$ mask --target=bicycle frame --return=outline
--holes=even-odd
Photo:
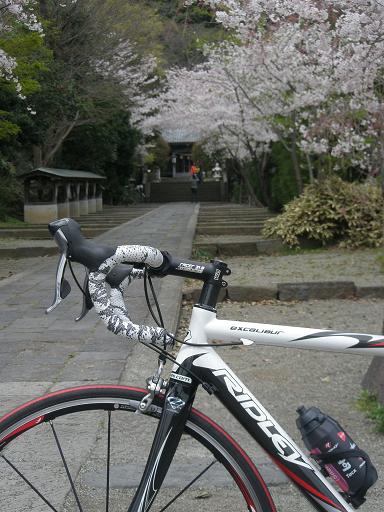
[[[325,478],[277,422],[226,364],[208,343],[213,340],[252,342],[256,344],[332,351],[374,355],[384,355],[384,336],[361,334],[235,321],[216,319],[216,310],[196,305],[193,310],[188,332],[185,341],[194,345],[182,345],[173,369],[160,423],[141,483],[129,512],[143,512],[149,510],[168,469],[182,433],[199,381],[203,381],[222,403],[238,420],[241,424],[318,511],[323,512],[353,512],[354,510]],[[191,377],[188,368],[194,373]]]

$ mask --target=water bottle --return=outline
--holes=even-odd
[[[339,424],[338,422],[315,407],[306,408],[302,406],[297,409],[299,416],[296,423],[301,433],[303,440],[311,455],[320,466],[324,475],[332,478],[337,484],[349,502],[357,509],[365,501],[365,495],[367,491],[377,480],[377,473],[367,454],[358,448],[356,444]]]

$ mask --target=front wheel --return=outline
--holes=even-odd
[[[138,413],[138,406],[146,391],[141,389],[123,386],[106,385],[80,387],[55,392],[27,403],[0,419],[0,509],[15,512],[43,512],[52,510],[56,512],[126,512],[137,487],[150,449],[162,407],[162,399],[156,399],[146,415]],[[150,510],[158,512],[180,510],[180,505],[186,510],[210,511],[214,510],[227,511],[275,512],[276,508],[265,484],[255,466],[238,444],[219,426],[199,411],[193,409],[163,487]]]

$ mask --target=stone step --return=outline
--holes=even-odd
[[[199,223],[212,223],[227,222],[229,221],[241,223],[244,222],[264,222],[271,217],[267,216],[230,216],[227,215],[223,216],[219,216],[203,217],[199,219]]]
[[[143,206],[121,207],[106,207],[103,212],[92,213],[88,215],[75,218],[82,228],[85,237],[92,238],[119,225],[135,219],[147,213],[157,207],[154,203]],[[22,224],[16,226],[0,228],[0,239],[13,239],[18,240],[22,239],[35,240],[51,240],[51,237],[45,224]],[[44,253],[46,248],[42,248]],[[35,253],[38,250],[34,249]]]
[[[200,204],[198,223],[196,231],[197,238],[195,242],[196,249],[206,250],[216,255],[226,255],[257,254],[261,252],[272,252],[276,250],[274,245],[266,241],[262,242],[259,236],[265,223],[265,221],[273,215],[265,208],[257,208],[239,204],[226,203],[218,205],[213,203]],[[209,240],[204,239],[204,235],[209,235]],[[225,236],[225,239],[219,238]]]
[[[229,234],[234,235],[238,234],[251,235],[257,235],[261,234],[262,225],[251,225],[247,226],[235,225],[231,226],[219,225],[220,226],[210,225],[202,227],[198,225],[196,230],[196,234],[201,235],[201,234],[210,235],[224,235]]]
[[[225,206],[229,203],[215,203],[213,204],[209,203],[209,205],[205,204],[201,205],[199,214],[209,213],[222,210],[222,211],[247,212],[253,213],[254,212],[269,213],[269,210],[266,208],[260,208],[244,206],[233,205]]]
[[[52,238],[47,228],[40,228],[42,229],[25,230],[21,229],[17,230],[12,230],[4,229],[0,230],[0,238],[6,238],[23,239],[28,238],[34,240],[46,240]],[[83,234],[87,238],[92,238],[101,234],[108,230],[104,228],[100,228],[96,227],[82,229]]]
[[[182,201],[186,202],[190,202],[192,198],[190,183],[190,179],[186,181],[151,183],[151,190],[150,194],[151,202],[178,202]],[[210,202],[221,201],[221,183],[217,182],[203,182],[198,189],[198,201],[203,202],[207,201]]]
[[[236,219],[229,218],[225,219],[215,219],[209,220],[199,221],[199,226],[201,227],[210,226],[215,225],[213,226],[228,225],[255,225],[260,226],[264,225],[265,220],[261,219]]]
[[[213,256],[255,256],[263,254],[273,254],[283,250],[283,245],[280,239],[269,239],[265,240],[259,237],[251,236],[223,236],[215,238],[209,237],[209,239],[201,240],[202,237],[197,237],[193,246],[195,251],[198,250],[206,252]]]

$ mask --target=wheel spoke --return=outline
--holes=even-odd
[[[218,461],[214,460],[205,468],[194,478],[175,496],[158,512],[163,512],[173,503],[189,488],[204,474]]]
[[[6,463],[15,471],[32,490],[44,501],[49,508],[55,512],[59,512],[57,510],[43,495],[27,478],[19,469],[2,454],[1,455],[1,456]]]
[[[111,411],[108,411],[108,425],[107,446],[107,472],[106,493],[106,512],[109,512],[109,503],[110,481],[110,456],[111,434]]]
[[[56,432],[52,421],[49,421],[50,425],[57,445],[60,455],[62,461],[69,481],[76,501],[78,506],[79,512],[83,512],[83,510],[77,493],[75,488],[74,483],[72,478],[61,446]]]

